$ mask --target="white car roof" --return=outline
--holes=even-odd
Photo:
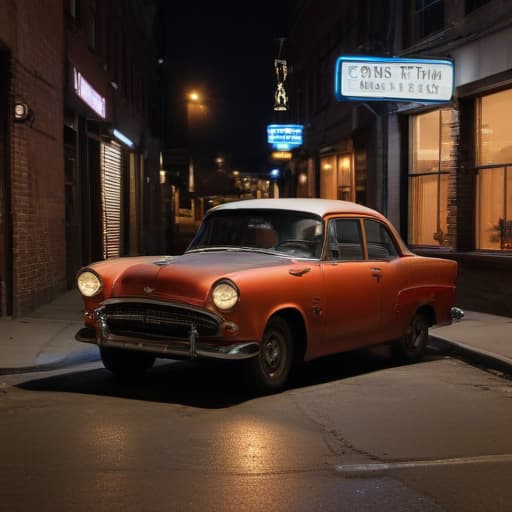
[[[367,214],[382,217],[380,213],[374,210],[359,204],[347,201],[312,198],[281,198],[277,199],[250,199],[225,203],[214,207],[211,211],[238,209],[273,209],[306,212],[314,214],[322,217],[328,214],[339,213],[344,213]]]

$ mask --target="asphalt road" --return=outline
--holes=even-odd
[[[308,365],[299,375],[291,389],[273,396],[253,397],[240,387],[232,367],[162,362],[141,382],[118,383],[97,363],[44,373],[0,377],[0,504],[5,511],[113,511],[331,511],[512,511],[512,381],[452,359],[434,355],[418,365],[392,366],[382,352],[341,355]]]

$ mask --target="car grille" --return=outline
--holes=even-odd
[[[213,317],[200,312],[170,305],[163,305],[140,303],[116,303],[105,306],[103,312],[108,327],[112,334],[119,335],[140,335],[141,337],[176,338],[186,339],[190,336],[191,326],[194,325],[199,336],[215,336],[219,330],[219,324]]]

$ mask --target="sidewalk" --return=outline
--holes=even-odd
[[[435,327],[430,329],[430,345],[447,349],[473,362],[508,374],[512,374],[512,318],[470,311],[466,311],[463,319],[459,321],[454,321],[451,325],[443,327]]]
[[[64,367],[83,362],[99,360],[98,346],[75,342],[74,335],[82,325],[83,305],[78,291],[70,291],[64,293],[52,302],[36,310],[29,316],[13,320],[0,318],[0,374],[16,373]],[[460,355],[484,366],[508,373],[512,373],[512,318],[467,311],[463,319],[445,327],[435,327],[430,330],[430,345]]]
[[[78,291],[73,290],[64,293],[51,302],[37,309],[28,316],[16,319],[0,319],[0,374],[17,373],[49,369],[71,365],[89,361],[99,360],[99,352],[98,347],[78,342],[73,338],[75,334],[83,324],[83,308],[81,296]]]

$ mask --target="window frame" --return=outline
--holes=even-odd
[[[382,261],[392,261],[401,257],[402,253],[399,245],[395,237],[387,224],[376,218],[364,216],[333,216],[327,220],[325,230],[325,250],[323,260],[329,262],[361,262]],[[334,225],[334,229],[336,230],[336,225],[338,221],[357,221],[358,232],[360,239],[361,258],[347,258],[331,256],[331,244],[342,244],[338,240],[337,231],[334,232],[336,238],[333,242],[330,235],[332,234],[331,225]],[[366,224],[368,222],[373,222],[383,229],[393,247],[394,253],[386,258],[370,258],[368,243],[368,234]]]
[[[475,224],[474,228],[475,238],[475,249],[479,251],[494,252],[509,254],[512,250],[512,187],[508,186],[512,178],[512,162],[506,161],[495,163],[482,163],[483,159],[483,140],[484,130],[483,115],[483,98],[499,94],[504,91],[496,91],[486,95],[476,98],[476,128],[475,132],[476,160],[475,171],[476,177],[474,205],[475,203]],[[500,247],[496,248],[483,247],[485,241],[482,241],[482,219],[483,215],[482,208],[482,193],[481,188],[483,185],[483,174],[494,173],[496,174],[503,169],[503,217],[499,217],[496,229]]]
[[[415,0],[414,10],[416,33],[416,40],[422,40],[435,33],[443,30],[445,23],[444,17],[445,13],[444,4],[444,0]],[[436,8],[440,10],[440,20],[439,27],[437,24],[433,24],[431,20],[429,24],[432,28],[426,26],[430,16],[435,13]],[[423,5],[418,6],[418,2]]]
[[[443,112],[447,112],[451,115],[455,115],[456,111],[453,107],[442,107],[409,117],[409,157],[407,178],[408,182],[408,244],[415,246],[432,247],[447,246],[447,238],[448,226],[447,222],[442,222],[441,217],[441,213],[444,209],[448,210],[448,203],[441,204],[443,193],[443,188],[442,179],[448,180],[450,173],[450,169],[445,168],[443,157],[443,125],[449,123],[443,123]],[[435,177],[436,181],[436,207],[435,211],[436,217],[436,230],[433,235],[431,243],[427,243],[418,241],[418,235],[415,231],[416,218],[419,214],[416,203],[413,202],[413,196],[416,185],[422,178],[430,176]],[[418,172],[415,163],[414,153],[418,146],[414,126],[415,122],[420,116],[437,113],[438,141],[436,149],[437,153],[437,165],[435,170],[421,171]],[[453,142],[453,131],[451,131],[448,142]],[[442,229],[446,225],[446,232]]]
[[[401,254],[399,247],[396,240],[386,224],[376,219],[367,217],[363,219],[364,236],[367,261],[391,261],[400,258]],[[390,253],[388,257],[384,258],[376,258],[370,257],[368,234],[367,223],[371,223],[369,222],[377,224],[379,228],[383,229],[393,249],[393,253]]]

